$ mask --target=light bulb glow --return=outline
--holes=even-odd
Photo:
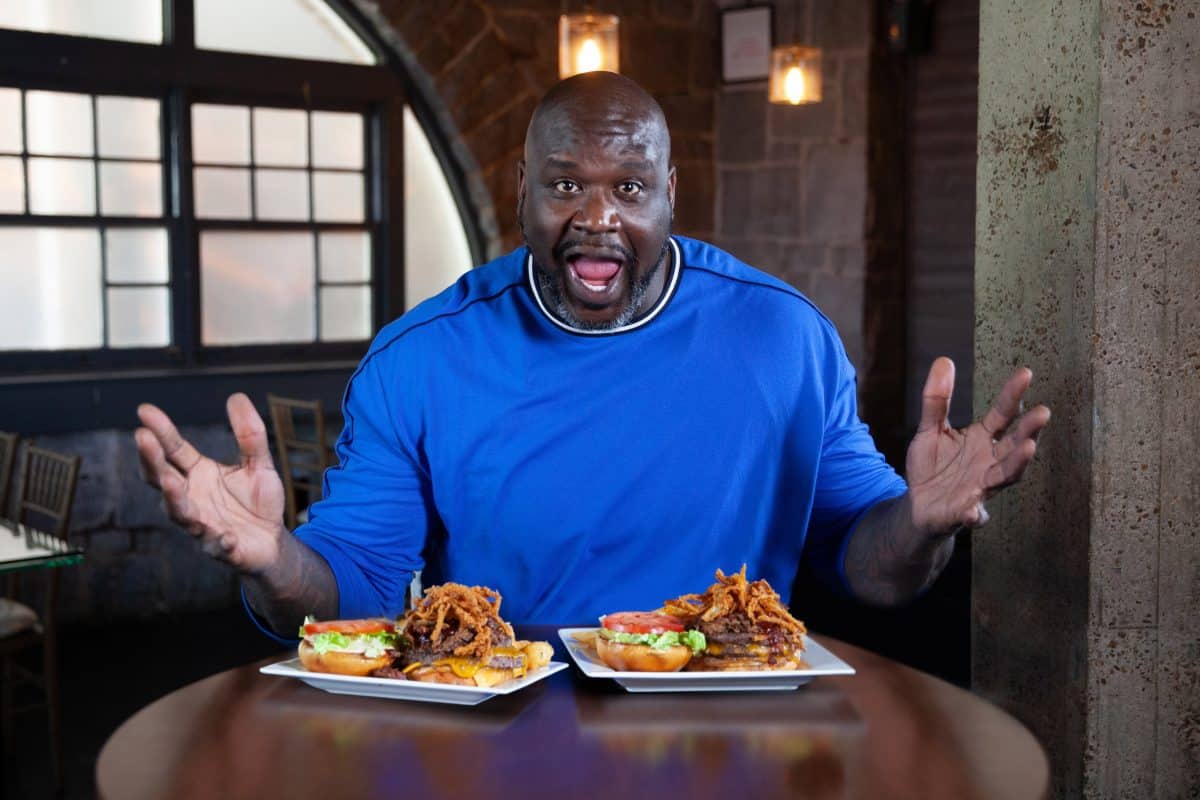
[[[603,59],[600,48],[594,38],[588,36],[580,45],[576,55],[575,68],[576,73],[595,71],[601,68]]]
[[[798,66],[792,66],[787,72],[785,79],[784,92],[788,102],[794,105],[801,103],[805,96],[805,81],[804,76],[801,70]]]

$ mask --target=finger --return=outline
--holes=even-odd
[[[984,484],[990,495],[1018,481],[1036,453],[1037,444],[1033,439],[1027,438],[1018,444],[1003,458],[994,463],[984,475]]]
[[[991,519],[983,502],[979,501],[972,506],[963,517],[962,524],[970,528],[975,529],[985,526]]]
[[[1038,405],[1021,416],[1012,432],[997,444],[995,451],[996,459],[1003,459],[1016,447],[1026,440],[1036,441],[1044,428],[1048,425],[1051,415],[1050,409],[1043,405]]]
[[[178,471],[167,462],[160,442],[148,428],[138,428],[134,435],[139,459],[141,478],[155,488],[161,490],[162,476],[169,473],[179,475]]]
[[[247,469],[264,468],[273,468],[266,429],[263,421],[246,394],[238,392],[230,396],[227,401],[227,414],[242,457],[242,463]]]
[[[918,433],[934,430],[941,430],[946,426],[955,377],[955,365],[948,357],[939,357],[932,364],[922,392],[922,413]]]
[[[993,437],[999,436],[1009,425],[1019,412],[1021,400],[1032,379],[1032,372],[1028,368],[1022,367],[1015,372],[1004,385],[982,422],[984,429]]]
[[[202,456],[194,447],[181,436],[171,420],[162,410],[151,404],[145,403],[138,406],[137,413],[144,426],[150,430],[159,441],[168,461],[186,474],[201,460]]]
[[[160,476],[162,494],[167,507],[168,516],[174,521],[184,527],[194,535],[200,533],[201,529],[198,524],[198,520],[194,519],[190,512],[190,502],[187,496],[187,489],[186,482],[178,473],[170,472]]]

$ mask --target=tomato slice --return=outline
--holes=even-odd
[[[329,632],[334,632],[352,635],[394,631],[394,624],[391,620],[383,618],[373,619],[335,620],[317,622],[312,622],[304,624],[304,630],[307,635],[312,635]]]
[[[656,634],[670,631],[681,632],[685,630],[684,625],[675,617],[665,614],[654,612],[620,612],[603,617],[602,624],[606,628],[617,632],[639,634]]]

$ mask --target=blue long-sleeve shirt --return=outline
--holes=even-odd
[[[786,600],[800,557],[812,559],[820,572],[844,587],[844,547],[857,520],[875,503],[905,492],[905,484],[884,461],[857,415],[854,373],[832,323],[795,289],[704,243],[676,236],[664,296],[643,319],[617,332],[596,335],[568,329],[542,308],[534,292],[528,249],[521,248],[465,275],[454,285],[383,328],[348,384],[344,400],[345,426],[337,446],[340,463],[325,474],[324,495],[296,534],[328,562],[338,583],[341,617],[400,614],[412,571],[423,568],[425,585],[447,580],[491,586],[503,595],[502,616],[523,623],[590,623],[607,611],[657,608],[666,598],[707,589],[718,566],[731,573],[748,563],[748,578],[766,578]]]

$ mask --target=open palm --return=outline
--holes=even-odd
[[[161,489],[170,517],[201,541],[207,551],[246,572],[257,572],[274,563],[278,556],[280,539],[283,533],[284,489],[272,462],[264,424],[248,398],[240,393],[230,396],[226,409],[242,458],[237,465],[223,465],[203,455],[184,439],[166,414],[151,404],[142,404],[137,410],[144,427],[134,433],[146,481]]]
[[[1036,452],[1037,437],[1049,421],[1051,411],[1042,404],[1021,415],[1021,401],[1032,380],[1032,373],[1024,368],[1017,370],[1007,381],[983,420],[960,430],[949,427],[948,415],[955,374],[953,362],[944,357],[936,360],[932,366],[923,391],[921,424],[907,451],[906,474],[912,499],[913,521],[918,528],[930,533],[948,533],[960,526],[979,527],[987,522],[988,517],[984,502],[997,492],[1018,480]]]

